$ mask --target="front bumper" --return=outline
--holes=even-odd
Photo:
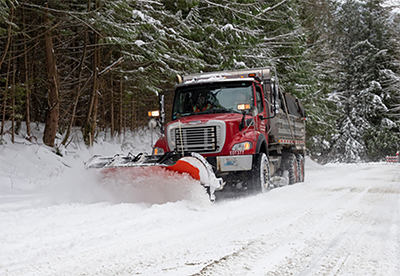
[[[252,169],[253,156],[251,155],[236,155],[232,156],[217,156],[216,159],[217,170],[220,172],[244,171],[247,171]]]

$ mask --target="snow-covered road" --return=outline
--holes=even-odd
[[[221,201],[214,204],[207,203],[207,197],[202,189],[194,189],[186,192],[183,200],[172,202],[163,202],[158,194],[158,204],[132,202],[127,199],[131,191],[115,186],[107,198],[106,189],[90,182],[95,180],[95,176],[78,177],[76,183],[66,176],[72,174],[70,169],[62,170],[52,181],[59,181],[57,191],[65,197],[55,196],[55,190],[40,189],[21,192],[3,188],[0,199],[0,275],[58,275],[276,275],[400,275],[400,164],[332,164],[321,166],[309,160],[306,166],[306,182],[271,190],[267,193],[249,197]],[[185,178],[175,181],[170,174],[159,179],[142,179],[144,185],[146,181],[171,187],[183,185],[187,188],[197,184]],[[7,178],[4,172],[0,176],[0,180],[4,181],[12,176],[9,169]]]

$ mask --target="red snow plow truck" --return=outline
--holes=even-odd
[[[150,169],[154,166],[189,174],[207,188],[213,201],[215,191],[252,192],[264,192],[271,188],[304,181],[305,131],[305,111],[298,99],[281,91],[275,69],[271,68],[254,68],[256,69],[237,70],[192,74],[178,77],[178,83],[175,88],[172,112],[172,120],[165,125],[164,93],[160,93],[160,112],[155,112],[162,136],[155,143],[152,155],[120,156],[109,158],[95,157],[87,163],[88,167],[108,168],[123,167],[146,167]]]

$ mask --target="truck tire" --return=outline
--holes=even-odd
[[[271,189],[270,172],[269,163],[267,155],[264,153],[260,153],[255,156],[255,162],[253,168],[251,172],[251,180],[252,178],[250,190],[253,192],[259,193],[263,193],[268,191]]]
[[[290,154],[288,157],[288,168],[289,186],[298,182],[298,178],[299,172],[298,174],[299,169],[298,168],[298,163],[295,154]]]
[[[301,154],[296,154],[296,158],[298,167],[298,182],[304,182],[305,180],[305,169],[304,171],[305,161],[304,156]]]

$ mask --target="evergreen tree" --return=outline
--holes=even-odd
[[[301,100],[307,111],[307,150],[310,155],[321,162],[328,162],[332,138],[336,132],[332,126],[338,117],[332,94],[336,81],[337,59],[331,43],[332,33],[332,19],[336,1],[322,0],[324,1],[304,2],[300,2],[296,8],[303,35],[301,42],[296,46],[297,55],[292,55],[292,58],[283,61],[284,65],[288,68],[284,82],[289,92],[295,95]]]
[[[295,12],[291,7],[296,1],[268,1],[242,0],[228,1],[224,0],[184,1],[179,2],[164,0],[166,7],[183,19],[184,23],[187,27],[186,38],[196,44],[200,56],[205,62],[205,71],[238,68],[247,68],[278,65],[278,61],[285,55],[289,56],[289,49],[293,50],[302,34],[296,29]]]
[[[341,161],[377,160],[399,148],[400,118],[400,79],[399,75],[400,23],[399,14],[390,13],[390,7],[383,7],[383,0],[348,1],[344,3],[331,0],[312,1],[280,0],[263,1],[253,0],[159,0],[151,1],[137,0],[51,0],[46,2],[35,0],[0,0],[0,64],[1,134],[6,120],[12,121],[11,135],[17,132],[21,121],[27,121],[27,139],[32,140],[29,133],[29,121],[45,123],[45,112],[59,106],[59,113],[53,121],[58,123],[56,136],[64,135],[63,144],[68,145],[74,125],[82,128],[89,145],[101,130],[109,130],[112,136],[123,133],[126,128],[134,129],[147,123],[146,111],[151,108],[157,108],[157,92],[173,88],[175,75],[204,71],[272,66],[277,68],[282,90],[298,97],[304,104],[308,113],[307,130],[307,145],[310,154],[325,162],[330,158]],[[47,144],[51,145],[55,133],[53,125]],[[52,88],[56,93],[49,106],[49,92]],[[50,66],[57,70],[47,71]]]
[[[343,4],[338,14],[336,34],[337,34],[336,49],[340,50],[340,77],[337,94],[337,104],[344,114],[338,121],[339,134],[335,136],[332,152],[333,156],[337,161],[350,162],[356,162],[362,160],[378,160],[382,158],[389,147],[395,146],[398,136],[399,125],[390,120],[390,101],[395,95],[395,84],[398,80],[393,78],[398,72],[399,67],[395,63],[395,58],[398,53],[396,47],[393,42],[388,23],[389,11],[382,6],[382,1],[373,0],[364,2],[349,0]],[[379,137],[386,139],[379,142],[386,150],[380,152],[376,151],[377,146],[372,137]],[[392,122],[391,130],[386,127],[388,120]]]

